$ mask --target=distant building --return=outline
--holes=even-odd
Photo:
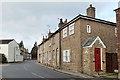
[[[23,61],[23,55],[20,54],[20,49],[18,43],[13,39],[7,39],[5,40],[0,40],[0,54],[4,54],[6,57],[8,62],[16,62]]]
[[[23,56],[23,60],[28,60],[28,58],[30,55],[28,51],[28,49],[24,48],[24,45],[22,40],[19,44],[20,52]]]
[[[63,22],[61,18],[60,21],[59,26],[58,24],[59,29],[53,33],[52,34],[49,30],[48,37],[49,38],[44,38],[43,36],[43,40],[42,42],[38,47],[38,61],[43,64],[49,65],[55,67],[59,66],[60,68],[69,70],[77,72],[82,72],[91,75],[95,75],[99,72],[104,73],[106,72],[106,62],[107,64],[106,57],[106,53],[112,54],[116,53],[117,45],[116,43],[117,39],[116,27],[116,23],[111,22],[95,18],[95,7],[91,7],[93,6],[91,4],[90,6],[87,10],[87,16],[81,15],[81,14],[77,16],[73,19],[68,22],[67,23],[67,19]]]

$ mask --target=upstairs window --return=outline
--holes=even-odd
[[[117,38],[117,27],[115,27],[115,35]]]
[[[64,50],[63,53],[63,62],[70,62],[70,50]]]
[[[91,26],[89,25],[87,25],[87,33],[91,33]]]
[[[69,28],[69,35],[75,34],[74,33],[74,23],[70,25]]]
[[[48,58],[49,62],[51,59],[51,51],[49,51]]]
[[[49,39],[49,47],[51,47],[51,39]]]
[[[63,38],[67,37],[67,27],[63,29]]]

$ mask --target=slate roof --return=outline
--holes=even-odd
[[[7,39],[5,40],[0,40],[0,44],[8,44],[15,39]]]
[[[84,43],[85,44],[81,47],[86,47],[91,45],[95,40],[97,37],[98,36],[90,38]]]

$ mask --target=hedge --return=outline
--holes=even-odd
[[[2,63],[7,62],[7,59],[5,55],[4,54],[0,54],[0,63]]]

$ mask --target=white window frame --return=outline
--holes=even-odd
[[[63,29],[63,38],[67,37],[67,27]]]
[[[64,50],[63,53],[63,62],[70,62],[70,50]]]
[[[87,25],[87,33],[91,33],[91,26],[89,25]]]
[[[117,27],[115,27],[115,35],[117,38]]]
[[[74,23],[70,25],[69,26],[69,35],[75,34],[74,33]]]

